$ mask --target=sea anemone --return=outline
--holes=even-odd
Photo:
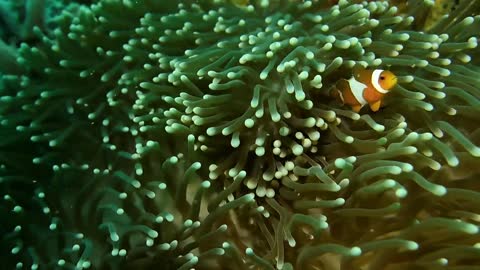
[[[152,0],[102,0],[65,9],[54,21],[54,29],[35,28],[38,42],[25,42],[14,49],[16,70],[3,69],[0,92],[0,119],[2,138],[0,145],[0,189],[3,197],[0,213],[6,221],[0,228],[2,243],[0,247],[8,268],[27,269],[240,269],[473,269],[480,264],[479,214],[480,186],[475,182],[480,173],[480,130],[476,124],[480,110],[480,56],[477,46],[480,30],[480,1],[461,1],[456,9],[426,27],[415,18],[426,18],[434,1],[409,1],[401,10],[389,1],[325,1],[259,0],[233,4],[229,1],[171,1],[167,4]],[[353,112],[329,95],[338,80],[350,77],[354,66],[388,69],[398,76],[398,85],[387,95],[382,110]]]

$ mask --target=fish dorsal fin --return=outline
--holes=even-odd
[[[354,78],[359,79],[360,75],[364,72],[365,72],[366,68],[362,66],[359,64],[355,65],[352,69],[352,73],[353,77],[356,77]]]

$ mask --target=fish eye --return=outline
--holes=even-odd
[[[380,76],[380,80],[384,80],[386,78],[384,76]]]

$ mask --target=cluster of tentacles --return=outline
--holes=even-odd
[[[0,253],[9,269],[466,269],[473,269],[480,264],[480,184],[480,129],[477,123],[480,110],[480,55],[478,47],[480,28],[480,1],[461,1],[457,8],[425,32],[414,20],[428,13],[433,1],[412,1],[400,10],[388,1],[332,1],[255,0],[244,6],[221,1],[100,0],[90,6],[78,5],[55,18],[55,30],[35,30],[39,42],[34,45],[23,43],[15,50],[15,64],[2,70],[0,89],[0,217]],[[357,114],[330,97],[329,92],[338,80],[349,76],[354,66],[389,69],[400,79],[380,111],[374,114],[366,109]]]

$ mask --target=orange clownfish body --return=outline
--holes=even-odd
[[[373,70],[361,68],[354,69],[352,78],[348,79],[342,79],[337,82],[333,91],[332,95],[336,97],[341,103],[351,106],[355,112],[359,112],[363,106],[367,104],[370,106],[371,110],[375,112],[379,110],[383,97],[397,84],[397,77],[392,72],[384,70],[378,69]]]

